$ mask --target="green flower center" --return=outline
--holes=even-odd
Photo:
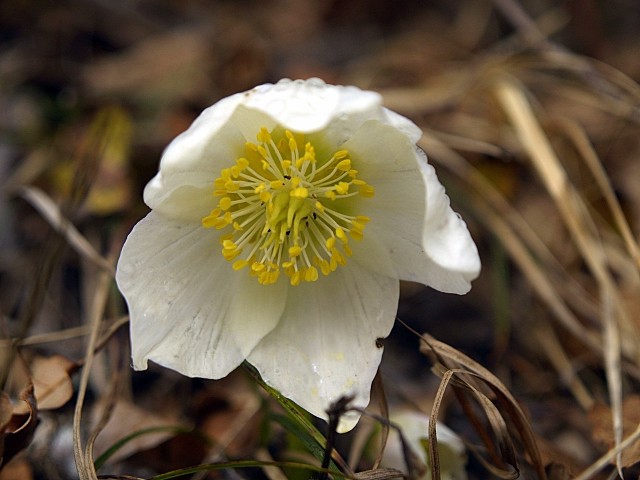
[[[288,276],[292,285],[316,281],[320,273],[328,275],[346,262],[351,253],[349,238],[360,240],[369,217],[352,215],[353,197],[373,197],[374,188],[358,177],[358,171],[353,169],[348,150],[339,150],[329,158],[316,158],[315,146],[305,141],[303,135],[277,129],[270,132],[263,126],[257,136],[257,144],[247,142],[245,149],[245,156],[237,159],[232,167],[223,169],[214,183],[214,196],[220,197],[216,208],[202,220],[203,227],[229,231],[221,236],[222,256],[231,263],[235,271],[245,268],[263,284],[274,284],[282,271]]]

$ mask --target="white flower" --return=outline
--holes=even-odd
[[[466,293],[480,269],[478,253],[463,221],[450,209],[448,197],[423,153],[414,146],[422,133],[411,121],[382,107],[380,95],[352,87],[332,86],[315,79],[304,81],[284,80],[225,98],[203,112],[163,153],[159,171],[144,190],[144,201],[153,210],[136,225],[126,241],[117,268],[116,282],[129,304],[133,367],[146,370],[148,359],[192,377],[222,378],[246,359],[256,367],[266,382],[316,416],[325,417],[325,408],[343,394],[355,395],[355,405],[367,406],[370,386],[383,352],[376,339],[387,337],[394,323],[400,279],[416,281],[445,292]],[[357,414],[343,419],[340,431],[354,427]]]
[[[441,478],[443,480],[466,480],[467,476],[465,468],[467,459],[465,446],[461,439],[451,429],[437,421],[436,428]],[[412,451],[424,464],[429,465],[424,441],[428,441],[428,429],[429,417],[422,413],[407,410],[403,410],[391,416],[390,420],[401,428],[402,433]],[[397,430],[391,429],[385,448],[382,462],[385,467],[395,468],[407,473],[407,467]],[[432,475],[428,467],[427,470],[420,480],[430,480]]]

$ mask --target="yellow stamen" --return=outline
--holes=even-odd
[[[348,243],[349,237],[355,240],[362,240],[369,217],[349,214],[354,208],[353,198],[358,196],[368,198],[374,195],[374,188],[358,177],[358,171],[352,168],[353,162],[347,150],[340,150],[332,154],[316,153],[314,145],[304,139],[304,135],[279,129],[271,131],[263,127],[256,135],[257,143],[246,143],[244,156],[238,158],[232,166],[223,169],[213,183],[213,193],[218,199],[216,207],[202,219],[202,227],[226,230],[220,238],[222,255],[236,271],[245,269],[263,285],[275,284],[283,270],[292,286],[317,281],[320,275],[326,276],[345,264],[352,253]]]

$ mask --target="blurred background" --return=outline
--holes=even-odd
[[[640,422],[640,258],[637,239],[640,228],[640,4],[634,0],[367,0],[55,1],[19,0],[0,2],[0,297],[4,395],[0,404],[5,458],[0,479],[81,479],[73,455],[73,440],[94,459],[127,435],[145,431],[124,444],[97,473],[147,477],[171,470],[224,459],[301,460],[318,464],[301,440],[267,415],[278,409],[243,371],[217,382],[187,379],[158,367],[138,374],[130,371],[126,309],[112,281],[113,266],[128,231],[148,210],[141,200],[142,187],[155,174],[163,148],[205,108],[225,96],[283,78],[321,77],[328,83],[351,84],[382,93],[386,106],[414,120],[426,133],[420,142],[479,246],[484,269],[469,296],[449,296],[414,284],[403,284],[398,318],[420,333],[425,332],[469,356],[498,377],[525,413],[549,478],[639,478],[640,445],[632,437],[623,453],[590,470],[595,461],[635,431]],[[405,407],[430,412],[440,381],[414,332],[398,323],[387,342],[380,374],[390,409]],[[467,465],[469,479],[500,478],[483,466],[480,458],[509,470],[480,407],[468,406],[449,390],[438,417],[478,449]],[[368,430],[341,438],[340,452],[357,472],[374,466],[378,447],[364,440],[376,428],[371,421]],[[307,472],[255,468],[228,472],[200,472],[192,478],[306,478]],[[504,437],[513,440],[523,478],[539,478],[531,446],[511,423]],[[371,410],[380,411],[379,388]],[[509,419],[508,408],[498,401],[498,409]],[[97,355],[88,360],[88,341]]]

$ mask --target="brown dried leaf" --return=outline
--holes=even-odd
[[[359,472],[354,475],[358,480],[385,480],[398,479],[405,478],[405,474],[398,470],[391,468],[378,468],[376,469]]]
[[[76,364],[64,357],[59,355],[55,355],[50,357],[36,357],[31,365],[31,372],[35,396],[39,410],[46,410],[59,408],[67,403],[71,398],[73,394],[73,386],[70,375],[76,368]]]
[[[8,462],[19,452],[29,445],[38,422],[37,415],[37,407],[32,384],[22,391],[20,396],[21,400],[26,406],[26,413],[16,413],[8,397],[4,392],[0,397],[0,417],[3,421],[0,434],[0,468]],[[19,412],[24,409],[20,406],[15,409]]]
[[[611,410],[607,405],[601,404],[596,404],[589,413],[589,419],[591,423],[592,433],[594,440],[609,449],[614,446],[614,441],[612,425],[612,414]],[[630,395],[623,401],[623,428],[624,436],[630,435],[637,427],[640,423],[640,395]],[[637,441],[622,452],[622,458],[621,467],[628,467],[640,461],[640,441]]]
[[[15,460],[4,466],[0,472],[0,480],[33,480],[33,471],[29,463],[24,459],[20,458]]]
[[[8,425],[13,415],[13,409],[14,407],[8,395],[4,392],[0,392],[0,425],[3,429],[7,425]]]
[[[441,384],[445,387],[450,382],[459,394],[465,390],[472,393],[482,408],[498,440],[503,462],[517,469],[510,437],[510,431],[517,432],[534,468],[541,479],[546,478],[539,449],[529,421],[514,397],[499,379],[487,369],[452,347],[424,333],[419,350],[432,359],[443,376]],[[491,464],[485,462],[485,467],[503,478],[514,478],[518,471],[505,471],[500,467],[493,469]],[[431,438],[430,456],[433,467],[434,463],[435,437],[435,426],[430,423],[430,432]],[[467,415],[472,413],[464,404],[465,395],[457,395]],[[437,405],[433,404],[436,411],[429,418],[437,421]],[[494,398],[484,393],[488,388]],[[485,441],[487,448],[492,446]],[[514,427],[509,430],[508,425]]]
[[[8,384],[8,392],[15,395],[25,389],[28,384],[33,386],[34,394],[39,410],[49,410],[58,408],[67,403],[73,394],[73,386],[70,374],[78,367],[75,363],[60,355],[55,355],[50,357],[38,356],[27,362],[21,357],[12,364]],[[30,406],[23,402],[13,407],[13,413],[19,415],[29,414]]]
[[[94,447],[97,457],[125,437],[136,432],[157,427],[165,427],[175,425],[179,429],[180,423],[175,419],[161,417],[124,400],[118,400],[115,405],[109,421],[96,440]],[[110,458],[111,463],[128,457],[135,453],[153,448],[176,435],[176,431],[166,430],[141,435],[127,442]],[[101,411],[97,408],[96,412]]]

